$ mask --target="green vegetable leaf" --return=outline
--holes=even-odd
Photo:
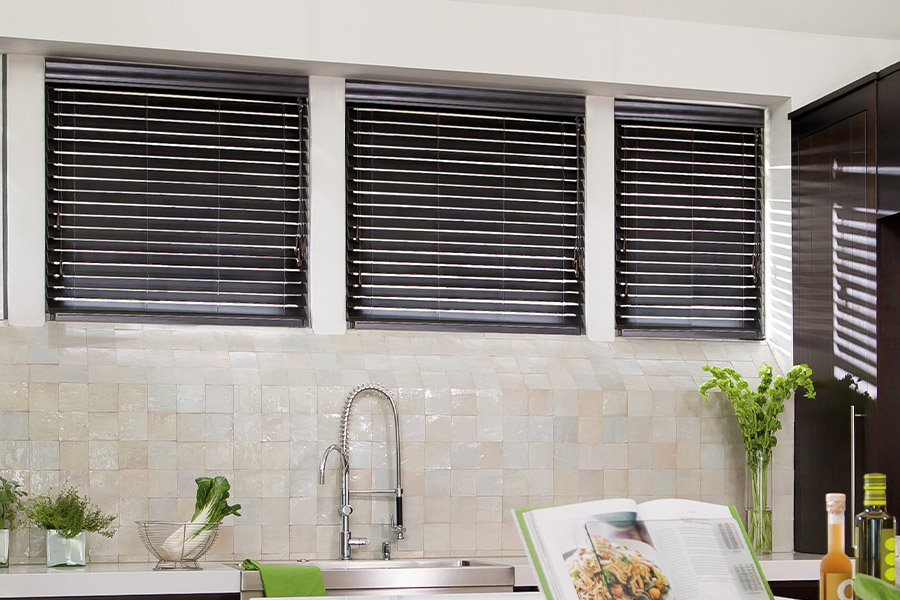
[[[900,600],[900,590],[886,582],[865,574],[857,574],[854,580],[853,586],[855,597],[860,600]]]
[[[195,480],[198,486],[194,515],[191,520],[200,523],[218,523],[229,515],[240,516],[241,504],[228,505],[227,500],[229,496],[230,484],[225,476],[216,476],[215,478],[201,477]]]
[[[24,490],[20,489],[20,484],[15,481],[8,480],[0,476],[0,529],[7,529],[11,530],[15,529],[18,514],[25,509],[21,499],[28,494]]]
[[[213,484],[213,478],[201,477],[194,480],[198,486],[196,498],[194,517],[195,520],[197,516],[201,511],[208,502],[209,497]]]

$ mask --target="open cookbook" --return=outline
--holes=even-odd
[[[745,531],[733,507],[679,499],[654,500],[640,504],[628,499],[609,499],[541,509],[518,509],[513,511],[542,591],[548,600],[765,600],[773,597],[756,558],[749,548]]]

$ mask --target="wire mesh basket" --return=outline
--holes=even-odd
[[[145,546],[158,560],[155,570],[172,569],[200,569],[198,561],[212,546],[218,534],[219,523],[170,522],[166,521],[136,521],[140,538]]]

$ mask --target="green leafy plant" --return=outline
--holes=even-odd
[[[69,486],[61,490],[55,498],[45,495],[35,497],[25,507],[26,516],[37,526],[46,530],[55,530],[64,538],[71,539],[83,531],[96,533],[105,537],[110,537],[114,536],[114,529],[110,527],[116,517],[102,512],[98,507],[79,495],[78,491],[73,487]]]
[[[785,408],[785,400],[799,387],[805,387],[807,398],[815,398],[815,392],[811,377],[811,369],[805,364],[793,366],[785,376],[774,377],[772,367],[764,363],[759,372],[760,384],[754,389],[735,369],[706,365],[702,369],[711,374],[710,378],[700,386],[699,391],[707,403],[710,389],[720,389],[731,403],[738,421],[747,458],[751,491],[751,506],[747,516],[748,532],[753,550],[757,552],[770,552],[772,548],[772,519],[771,510],[768,506],[768,486],[767,469],[777,442],[776,434],[782,427],[779,417]]]
[[[800,387],[806,388],[806,398],[815,398],[815,389],[811,379],[812,371],[808,365],[802,364],[792,367],[785,376],[774,377],[772,367],[764,363],[759,372],[760,384],[754,389],[735,369],[707,365],[701,368],[711,374],[710,378],[700,386],[699,392],[707,402],[710,389],[720,389],[731,403],[738,420],[744,446],[748,456],[748,464],[752,469],[759,458],[765,466],[770,462],[773,448],[778,444],[775,435],[782,427],[779,417],[785,409],[785,400]]]
[[[855,597],[859,600],[900,600],[900,590],[884,581],[865,574],[857,574],[854,580],[853,588]]]
[[[24,490],[20,489],[20,484],[15,481],[8,480],[0,476],[0,529],[7,529],[11,530],[15,529],[17,518],[19,513],[25,509],[22,500],[27,494]]]

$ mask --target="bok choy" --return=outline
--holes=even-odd
[[[227,500],[229,496],[230,484],[224,476],[216,476],[215,478],[201,477],[195,480],[198,486],[196,498],[195,511],[189,524],[178,528],[168,538],[159,549],[161,554],[171,560],[181,560],[191,556],[206,541],[207,537],[203,532],[211,530],[228,515],[240,516],[241,504],[228,505]]]

